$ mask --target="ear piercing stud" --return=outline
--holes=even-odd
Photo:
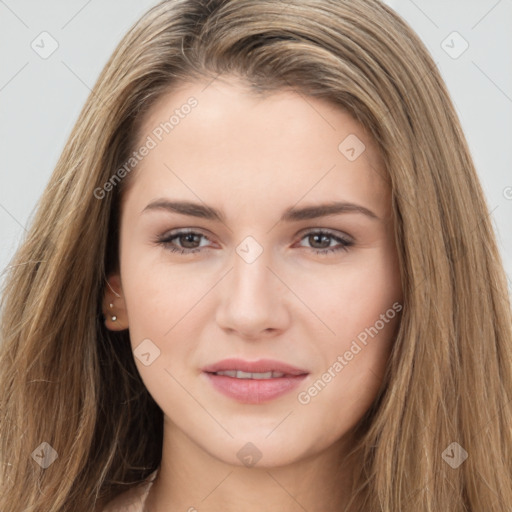
[[[112,315],[111,318],[112,321],[116,321],[117,320],[117,316],[116,315]],[[110,303],[109,306],[111,308],[115,307],[114,306],[113,303]]]

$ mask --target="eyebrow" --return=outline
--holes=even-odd
[[[381,220],[376,214],[364,206],[348,202],[338,202],[334,201],[332,202],[304,207],[300,208],[290,207],[285,210],[280,221],[289,222],[293,222],[314,219],[326,216],[330,216],[348,213],[355,213],[362,214],[373,220]],[[223,212],[211,206],[188,201],[181,201],[165,199],[157,199],[148,204],[142,211],[141,214],[149,211],[162,210],[171,212],[225,223],[225,216]]]

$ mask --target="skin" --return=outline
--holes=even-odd
[[[199,103],[138,165],[122,204],[120,240],[120,274],[111,275],[105,297],[105,313],[117,315],[117,320],[106,319],[108,329],[129,329],[133,349],[148,338],[161,353],[148,367],[136,357],[135,362],[146,387],[164,412],[164,442],[161,468],[147,500],[148,510],[252,511],[334,511],[346,504],[354,461],[345,457],[352,442],[352,430],[376,398],[399,322],[397,313],[343,368],[307,405],[298,401],[298,393],[311,387],[350,347],[359,334],[371,326],[402,297],[389,188],[378,149],[363,126],[335,104],[283,89],[261,99],[234,77],[220,77],[212,83],[187,82],[160,99],[147,114],[141,132],[141,140],[193,95]],[[311,372],[299,388],[264,404],[242,404],[217,392],[201,373],[201,367],[228,357],[278,359]],[[314,205],[332,201],[347,201],[369,208],[379,219],[354,212],[290,222],[278,221],[286,208]],[[212,206],[224,212],[225,222],[189,216],[160,209],[143,210],[151,202],[161,198],[187,200]],[[174,253],[156,239],[178,228],[191,228],[203,236],[174,238],[170,245],[180,248],[201,248],[201,252],[187,254]],[[337,147],[349,134],[355,134],[367,148],[352,162]],[[253,236],[263,251],[256,260],[248,264],[235,250],[247,236]],[[352,247],[323,255],[314,251],[341,246],[337,239],[307,236],[312,229],[330,230],[330,234],[353,240]],[[250,441],[262,457],[253,467],[245,466],[236,453]]]

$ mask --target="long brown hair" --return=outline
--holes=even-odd
[[[134,173],[104,188],[147,134],[139,134],[141,119],[156,100],[179,83],[196,77],[209,81],[221,74],[243,77],[256,93],[291,88],[341,106],[369,129],[382,152],[390,184],[404,297],[402,319],[381,390],[357,429],[362,463],[355,475],[353,494],[367,511],[464,512],[504,512],[512,503],[512,319],[506,280],[485,200],[461,126],[440,74],[422,42],[397,14],[377,0],[167,0],[153,7],[127,33],[104,68],[82,110],[40,202],[26,237],[10,264],[2,296],[0,393],[0,511],[87,512],[146,478],[160,463],[162,447],[162,412],[145,389],[135,366],[127,331],[114,333],[104,327],[101,307],[106,275],[118,266],[119,199]],[[469,455],[458,467],[448,462],[455,452]]]

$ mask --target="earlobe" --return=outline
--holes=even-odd
[[[118,274],[114,274],[107,277],[102,307],[105,320],[105,325],[109,330],[118,331],[128,329],[128,322],[125,302],[121,284],[120,276]]]

